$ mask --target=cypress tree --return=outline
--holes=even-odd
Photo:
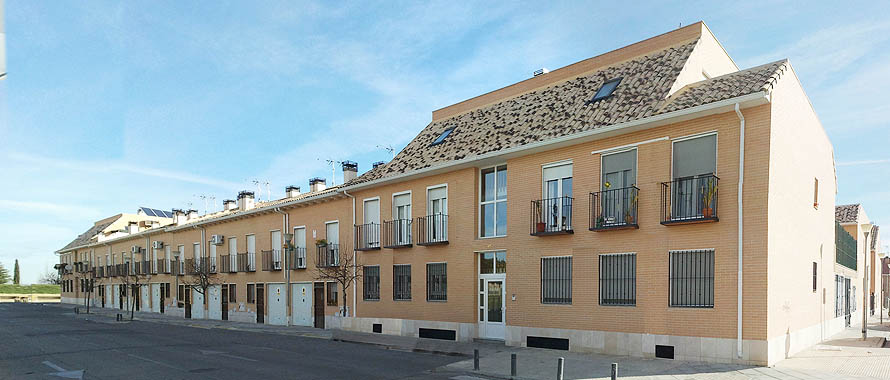
[[[14,269],[13,282],[16,286],[20,284],[20,272],[19,263],[17,259],[15,260]]]

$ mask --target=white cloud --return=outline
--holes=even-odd
[[[866,165],[885,164],[890,163],[890,159],[876,159],[872,160],[863,160],[855,161],[839,162],[836,166],[859,166]]]
[[[33,201],[20,201],[4,199],[0,199],[0,209],[18,211],[30,213],[40,213],[58,215],[64,216],[69,215],[76,215],[89,218],[96,217],[100,215],[99,211],[92,208],[73,205],[49,202]]]
[[[63,160],[34,155],[13,152],[8,154],[8,158],[31,164],[96,173],[121,172],[144,175],[158,178],[212,186],[232,190],[242,187],[239,183],[204,177],[185,172],[167,170],[110,161],[91,161]]]

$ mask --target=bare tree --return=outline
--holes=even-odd
[[[56,285],[60,285],[62,281],[60,274],[60,270],[56,270],[54,271],[50,270],[46,270],[40,277],[38,280],[39,283],[44,284]]]
[[[208,300],[207,296],[209,288],[216,285],[221,285],[222,281],[217,274],[217,269],[213,263],[206,259],[199,261],[195,260],[187,261],[185,266],[186,274],[182,282],[188,288],[192,288],[202,295],[204,300],[202,307],[206,307]],[[206,320],[209,313],[203,313]]]
[[[316,269],[316,279],[323,281],[333,281],[337,282],[342,290],[342,299],[343,303],[340,312],[340,316],[348,316],[348,290],[351,285],[362,278],[363,272],[363,267],[357,264],[359,257],[358,252],[345,249],[341,249],[342,245],[331,244],[323,243],[318,245],[319,254]]]
[[[129,302],[130,316],[131,322],[134,318],[134,315],[137,296],[141,296],[141,287],[146,286],[149,276],[140,273],[134,270],[133,265],[128,263],[123,266],[124,270],[124,273],[118,274],[123,284]]]

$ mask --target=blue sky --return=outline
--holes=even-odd
[[[835,146],[838,178],[838,203],[863,202],[870,217],[878,223],[890,220],[890,134],[887,95],[890,84],[890,7],[878,2],[850,6],[835,2],[620,2],[334,2],[127,2],[10,0],[6,1],[7,77],[0,85],[0,259],[9,269],[17,257],[23,265],[23,282],[32,282],[56,261],[53,253],[98,219],[121,212],[135,212],[138,206],[204,209],[200,195],[215,196],[217,205],[242,189],[253,189],[252,179],[270,183],[273,198],[281,197],[286,184],[307,187],[310,176],[331,177],[325,159],[357,161],[362,172],[374,161],[390,159],[383,145],[400,149],[429,122],[433,110],[527,78],[537,67],[557,68],[703,19],[741,68],[789,57]]]

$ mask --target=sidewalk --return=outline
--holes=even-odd
[[[890,378],[890,348],[881,348],[885,337],[890,337],[890,320],[881,325],[870,319],[868,335],[872,338],[864,342],[860,339],[860,328],[850,328],[830,340],[802,352],[771,367],[759,367],[729,364],[693,362],[659,359],[650,359],[506,346],[497,342],[459,342],[337,330],[325,330],[299,326],[277,326],[227,321],[190,319],[148,312],[135,312],[135,320],[202,328],[212,328],[306,337],[380,346],[387,349],[424,352],[467,357],[465,359],[440,368],[444,371],[465,373],[460,379],[479,379],[483,377],[509,379],[511,354],[517,354],[517,379],[556,379],[558,357],[565,357],[564,379],[610,379],[611,363],[618,363],[620,379],[863,379]],[[115,323],[115,316],[122,310],[93,308],[90,314],[79,314],[74,317],[94,320],[103,323]],[[480,371],[473,371],[473,349],[480,349]],[[73,316],[73,305],[63,305],[58,307],[71,310]],[[126,323],[130,314],[122,313]]]

